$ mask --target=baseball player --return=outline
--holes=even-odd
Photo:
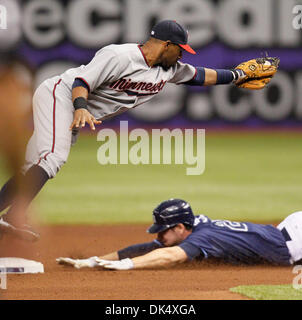
[[[33,97],[34,132],[27,146],[25,163],[22,169],[26,179],[35,180],[34,186],[27,191],[28,205],[48,180],[55,177],[62,166],[67,160],[71,145],[75,143],[79,129],[84,127],[87,122],[93,131],[96,125],[109,118],[116,116],[148,101],[157,94],[162,91],[166,83],[204,86],[235,83],[239,86],[248,88],[248,86],[260,88],[266,85],[277,70],[278,64],[266,59],[266,69],[263,61],[247,62],[244,68],[240,65],[235,69],[230,70],[196,67],[180,62],[183,50],[195,55],[194,50],[187,44],[188,38],[188,33],[181,25],[174,21],[165,20],[156,24],[152,29],[149,40],[142,45],[131,43],[119,45],[109,45],[98,51],[89,64],[70,69],[58,76],[48,79],[39,86]],[[0,212],[11,205],[9,209],[3,218],[7,223],[14,223],[14,213],[15,201],[13,205],[15,178],[11,178],[0,191]]]
[[[25,63],[16,56],[15,51],[18,44],[14,42],[19,29],[21,16],[16,3],[8,0],[0,0],[0,6],[8,10],[7,19],[7,28],[0,31],[0,135],[0,153],[5,162],[5,169],[9,174],[14,176],[14,198],[18,199],[14,209],[14,217],[15,221],[23,220],[24,212],[27,207],[28,200],[24,191],[31,188],[31,182],[28,178],[25,186],[23,183],[23,177],[19,170],[23,165],[26,142],[24,133],[26,130],[27,111],[31,105],[30,100],[32,93],[31,71]],[[16,237],[23,239],[30,240],[38,236],[31,232],[29,228],[17,228],[0,218],[0,239],[3,234],[11,234]],[[0,207],[6,205],[2,202],[6,200],[2,197]]]
[[[265,262],[277,265],[291,265],[302,259],[302,211],[293,213],[277,226],[258,224],[247,222],[235,222],[227,220],[212,220],[204,215],[194,215],[190,206],[186,201],[179,199],[171,199],[163,202],[156,207],[153,212],[153,224],[147,231],[153,234],[157,234],[157,238],[152,242],[134,245],[128,247],[101,257],[92,257],[85,259],[57,258],[57,263],[72,266],[76,268],[93,267],[121,270],[165,267],[195,259],[218,258],[226,262],[237,264],[255,264]]]

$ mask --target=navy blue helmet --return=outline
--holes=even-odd
[[[194,223],[195,218],[189,203],[183,200],[179,199],[171,199],[164,201],[157,206],[153,211],[153,225],[146,232],[153,233],[158,233],[175,226],[178,224],[182,223],[192,227]]]

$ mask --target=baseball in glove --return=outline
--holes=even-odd
[[[240,69],[245,73],[245,77],[243,79],[239,79],[235,84],[240,88],[242,88],[254,90],[258,90],[263,88],[269,83],[276,72],[277,72],[280,60],[279,58],[271,57],[265,57],[261,58],[258,58],[247,61],[240,64],[234,69]]]

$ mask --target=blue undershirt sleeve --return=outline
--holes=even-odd
[[[202,67],[196,67],[196,71],[194,77],[189,81],[182,84],[184,84],[194,86],[202,86],[204,84],[205,78],[205,69]]]
[[[164,247],[158,240],[154,240],[151,242],[144,243],[128,246],[130,247],[127,247],[118,251],[118,255],[119,259],[130,258],[143,255],[151,251]]]
[[[87,89],[89,93],[90,91],[90,89],[88,84],[83,79],[79,78],[75,78],[74,83],[73,81],[72,89],[74,89],[76,87],[83,87]]]

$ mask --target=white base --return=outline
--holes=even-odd
[[[44,267],[42,263],[31,260],[29,260],[21,258],[14,258],[8,257],[10,258],[0,258],[0,275],[1,273],[12,274],[17,274],[36,273],[44,273]]]

